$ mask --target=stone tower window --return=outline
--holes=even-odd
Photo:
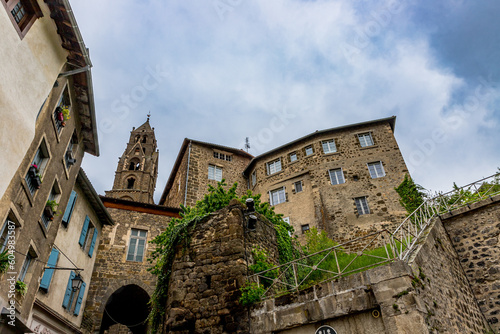
[[[359,198],[355,198],[355,204],[359,215],[370,214],[370,211],[367,200],[367,197],[357,197]]]
[[[129,170],[139,170],[140,168],[140,163],[138,159],[134,158],[135,159],[132,159],[129,165]]]
[[[127,180],[127,189],[133,189],[135,183],[135,179],[134,178],[130,178],[128,179]]]
[[[147,141],[147,136],[145,135],[142,139],[142,143],[146,143]]]
[[[358,137],[361,147],[364,147],[373,146],[374,144],[372,136],[370,132],[366,132],[368,133],[358,134]]]

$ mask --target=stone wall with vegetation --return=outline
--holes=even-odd
[[[500,195],[493,197],[471,205],[442,216],[443,223],[454,247],[479,305],[491,326],[496,332],[500,332],[500,244],[499,240],[500,232]]]

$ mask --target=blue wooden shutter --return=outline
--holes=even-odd
[[[40,284],[40,288],[43,289],[47,292],[48,292],[50,283],[54,272],[54,269],[46,269],[43,276]],[[59,251],[55,248],[53,248],[50,255],[48,260],[47,267],[54,268],[56,265],[58,259],[59,253]]]
[[[71,299],[72,287],[72,281],[76,276],[76,275],[74,271],[71,271],[68,282],[66,291],[64,297],[62,307],[66,309],[69,307],[70,297]]]
[[[78,297],[75,308],[74,313],[74,314],[76,317],[79,313],[83,299],[86,286],[86,283],[84,282],[83,281],[79,291]]]
[[[90,220],[88,216],[86,216],[84,224],[82,228],[81,234],[79,240],[79,245],[83,247],[87,233],[89,225],[89,222]]]
[[[97,228],[94,228],[94,231],[92,239],[90,248],[88,253],[89,257],[93,257],[92,256],[95,245],[98,233]]]
[[[71,194],[64,214],[62,220],[63,224],[68,224],[71,218],[71,217],[76,200],[77,196],[77,193],[73,190]]]

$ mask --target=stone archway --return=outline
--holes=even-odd
[[[113,292],[107,300],[103,310],[101,324],[99,333],[103,334],[107,332],[109,328],[116,324],[120,324],[126,326],[134,334],[147,334],[147,322],[146,320],[150,310],[148,303],[150,298],[148,293],[141,287],[135,284],[130,284],[122,286]]]

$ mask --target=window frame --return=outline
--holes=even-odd
[[[126,255],[126,261],[135,262],[143,262],[144,260],[147,248],[147,239],[148,231],[143,229],[138,229],[132,228],[130,234],[127,250]],[[139,256],[138,252],[139,246],[139,242],[143,239],[144,243],[142,247],[142,252]],[[130,254],[130,252],[132,244],[132,240],[136,240],[136,241],[134,245],[134,250],[133,254]],[[137,235],[133,235],[134,231],[137,231]],[[132,255],[132,259],[128,259],[130,255]],[[144,232],[144,236],[141,235],[141,232]],[[140,255],[141,259],[139,261],[138,258]]]
[[[0,0],[4,6],[7,12],[8,16],[12,23],[21,40],[25,37],[27,33],[36,20],[37,19],[43,16],[42,12],[36,0]],[[18,4],[21,4],[25,12],[25,14],[21,20],[18,23],[12,12]]]
[[[382,161],[377,161],[375,162],[367,163],[367,165],[371,178],[374,179],[379,178],[387,176],[386,175],[383,165]],[[378,171],[377,169],[377,166],[380,167]],[[381,175],[379,175],[379,172],[381,172]]]
[[[321,142],[324,155],[325,154],[337,153],[337,148],[336,146],[335,139],[328,139],[330,140],[325,140]],[[325,150],[325,145],[326,143],[326,148],[328,148],[328,151]],[[333,151],[331,145],[329,144],[333,144]]]
[[[371,132],[363,132],[365,133],[361,133],[357,134],[358,140],[362,148],[367,147],[373,146],[375,145],[372,134]],[[370,143],[365,139],[368,138],[370,139]],[[362,139],[363,137],[363,141]]]
[[[209,164],[208,167],[208,179],[210,180],[214,180],[218,182],[222,181],[223,175],[223,171],[222,167],[213,164]],[[220,174],[217,173],[220,172]],[[212,173],[211,171],[212,168]]]
[[[257,181],[256,170],[254,170],[251,175],[251,184],[253,188],[255,186]]]
[[[301,226],[301,230],[302,234],[304,234],[308,232],[309,230],[310,232],[310,228],[309,224],[302,224]]]
[[[329,169],[328,172],[330,179],[331,186],[332,185],[338,185],[346,183],[345,177],[342,168],[336,168],[332,169]],[[332,175],[334,172],[336,183],[332,182],[335,180],[333,180]],[[339,182],[339,178],[337,177],[340,175],[342,179],[342,182]],[[339,174],[336,173],[339,172]]]
[[[308,156],[312,156],[314,153],[313,145],[309,145],[304,148],[305,156],[308,157]],[[310,153],[308,153],[308,149],[310,149]]]
[[[272,206],[276,205],[287,202],[286,189],[284,185],[283,187],[277,188],[273,190],[269,191],[269,194],[270,204]],[[274,201],[274,194],[277,194],[277,202]],[[282,197],[280,196],[281,194],[282,196]]]
[[[45,140],[43,137],[34,155],[31,163],[26,173],[25,178],[26,183],[28,187],[28,190],[33,197],[41,186],[41,183],[43,174],[50,160],[50,152]],[[36,165],[36,174],[34,177],[32,174],[31,169],[33,165]],[[35,179],[38,178],[40,184],[37,187]]]
[[[294,187],[295,194],[296,193],[304,192],[303,191],[303,182],[304,181],[301,180],[297,181],[293,183]],[[297,185],[299,185],[300,190],[299,191]]]
[[[354,198],[355,202],[356,209],[359,216],[364,215],[371,214],[371,211],[368,204],[367,196],[360,196],[362,197],[358,197]]]
[[[289,159],[291,163],[296,162],[294,161],[298,161],[298,159],[297,152],[293,152],[289,154]],[[294,159],[291,158],[294,157]]]
[[[281,158],[282,157],[275,159],[266,163],[267,176],[268,175],[272,175],[282,171],[282,167]],[[277,165],[278,167],[276,167]],[[279,167],[279,169],[277,168]]]

